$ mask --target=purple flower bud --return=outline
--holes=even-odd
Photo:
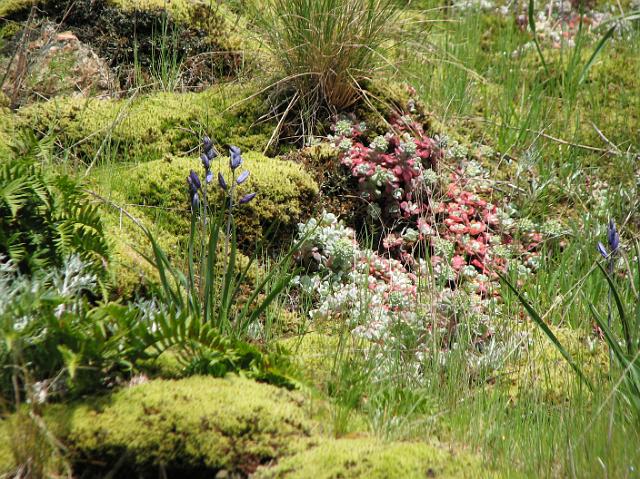
[[[249,171],[245,170],[239,175],[236,181],[237,184],[240,185],[245,182],[248,178],[250,174]]]
[[[210,160],[206,153],[202,153],[200,157],[201,158],[202,164],[206,172],[208,172],[210,169]]]
[[[614,221],[611,219],[608,226],[607,236],[608,242],[613,254],[617,251],[620,242],[620,238],[615,225]]]
[[[190,170],[190,173],[188,179],[188,180],[191,186],[192,185],[195,190],[199,190],[201,187],[201,183],[199,178],[197,174],[194,170]]]
[[[251,201],[256,195],[255,191],[254,193],[250,193],[244,196],[239,200],[239,204],[245,204]]]
[[[231,146],[230,149],[230,166],[232,170],[234,170],[238,168],[242,163],[242,161],[241,152],[239,148],[235,146]]]
[[[227,184],[222,174],[222,173],[219,172],[218,175],[218,181],[219,185],[222,189],[226,191],[227,189]]]
[[[187,180],[187,185],[188,183],[190,197],[197,193],[197,190],[191,181],[191,179],[188,175]]]
[[[209,171],[206,176],[206,183],[209,184],[212,182],[213,178],[213,173],[210,171]]]
[[[605,258],[609,257],[608,256],[608,253],[604,246],[601,242],[598,242],[597,248],[600,254]]]
[[[199,195],[196,191],[192,196],[191,203],[194,210],[198,209],[198,208],[200,204]]]
[[[209,161],[213,160],[216,156],[217,158],[217,153],[214,146],[212,141],[211,140],[208,136],[204,136],[202,141],[203,145],[204,153],[207,157]]]

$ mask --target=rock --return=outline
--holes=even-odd
[[[246,21],[240,16],[231,12],[226,5],[205,0],[75,0],[70,7],[68,0],[2,0],[5,4],[0,6],[0,29],[5,17],[18,23],[28,19],[31,5],[37,5],[34,18],[36,22],[44,19],[54,21],[65,30],[69,30],[107,62],[112,72],[124,90],[143,86],[173,91],[186,88],[201,89],[214,83],[219,79],[234,76],[240,68],[246,68],[248,61],[245,49],[247,44]],[[171,80],[166,77],[167,71],[160,63],[168,60]]]
[[[55,24],[45,20],[36,37],[25,45],[20,41],[16,44],[17,52],[16,58],[11,64],[8,76],[2,88],[4,93],[10,98],[14,107],[31,100],[46,99],[61,95],[85,97],[90,96],[111,96],[118,88],[117,83],[105,61],[98,57],[92,49],[83,43],[70,31],[58,32]],[[22,32],[18,36],[22,39]]]

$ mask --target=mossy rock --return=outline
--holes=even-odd
[[[245,20],[240,16],[231,12],[225,5],[207,0],[107,0],[76,0],[70,9],[67,0],[5,0],[0,8],[0,28],[5,23],[22,23],[27,19],[32,5],[37,6],[35,19],[46,18],[58,24],[61,29],[70,30],[84,43],[88,45],[101,57],[107,60],[121,83],[126,86],[138,86],[154,78],[153,71],[162,55],[170,56],[172,65],[174,56],[181,68],[181,83],[192,88],[213,83],[215,79],[233,76],[248,63],[245,53],[248,45]],[[141,74],[146,77],[145,81],[136,83],[134,77]]]
[[[250,178],[237,189],[240,196],[250,192],[258,192],[256,198],[248,204],[237,206],[235,217],[239,240],[246,245],[262,238],[262,231],[277,223],[283,228],[287,228],[291,231],[312,207],[314,198],[318,191],[317,185],[301,166],[295,163],[266,157],[259,153],[249,152],[243,154],[244,163],[241,168],[250,171]],[[169,211],[165,222],[156,212],[146,213],[156,217],[158,222],[163,222],[167,233],[174,235],[189,235],[189,211],[186,182],[186,178],[191,169],[199,172],[201,168],[199,159],[174,157],[166,160],[158,160],[138,165],[124,171],[118,184],[112,184],[115,190],[121,192],[129,203]],[[216,182],[209,187],[209,201],[214,204],[223,205],[223,196]],[[220,169],[230,182],[227,159],[223,157],[218,165],[213,165],[214,172]]]
[[[250,474],[259,466],[296,452],[314,443],[316,425],[308,419],[303,409],[303,398],[298,394],[237,377],[218,379],[207,377],[193,377],[180,380],[157,380],[115,392],[110,396],[72,405],[52,406],[46,415],[48,421],[56,435],[68,447],[69,457],[77,474],[96,474],[110,470],[119,462],[118,476],[137,475],[148,477],[154,476],[163,468],[170,477],[212,476],[218,471],[224,470],[230,473]]]
[[[15,128],[31,128],[42,134],[51,134],[56,136],[58,144],[74,159],[85,164],[107,164],[149,161],[176,155],[186,154],[198,145],[200,136],[207,133],[216,141],[237,145],[243,149],[261,151],[265,148],[272,132],[272,125],[265,123],[256,126],[255,121],[265,112],[267,108],[259,98],[243,101],[252,94],[252,86],[223,85],[198,93],[157,93],[129,99],[113,100],[70,98],[57,98],[46,103],[38,103],[22,108],[15,117]]]
[[[525,395],[532,396],[549,403],[559,403],[568,401],[572,395],[581,389],[586,391],[586,385],[582,383],[575,372],[555,346],[545,335],[538,331],[532,331],[533,340],[528,350],[519,357],[514,363],[510,363],[505,366],[503,379],[507,381],[510,396],[514,401]],[[601,374],[606,373],[609,361],[607,351],[603,344],[594,341],[590,341],[586,334],[579,331],[567,328],[553,328],[554,333],[562,345],[568,352],[579,366],[585,375],[592,380]]]
[[[373,438],[327,440],[322,442],[318,446],[282,460],[274,467],[260,468],[254,478],[259,479],[275,479],[279,478],[296,479],[312,478],[317,479],[389,479],[393,478],[420,479],[432,477],[439,478],[473,478],[497,476],[483,467],[478,459],[469,454],[461,452],[454,453],[439,446],[422,443],[399,442],[385,443]]]

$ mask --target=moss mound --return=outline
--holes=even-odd
[[[258,153],[248,152],[243,155],[244,161],[243,168],[249,170],[251,174],[249,178],[238,190],[240,195],[254,191],[258,193],[256,199],[246,205],[239,206],[235,214],[239,237],[243,243],[247,244],[261,238],[263,229],[270,227],[274,223],[280,223],[283,227],[291,229],[304,215],[311,206],[318,189],[311,177],[297,164],[290,162],[268,158]],[[167,160],[158,160],[138,165],[123,172],[117,185],[112,183],[113,190],[121,192],[128,203],[159,209],[168,213],[163,219],[158,212],[146,213],[152,215],[156,223],[162,222],[166,232],[177,236],[182,235],[186,238],[189,232],[188,204],[186,182],[186,177],[191,169],[198,171],[200,167],[199,160],[188,158],[174,158]],[[214,203],[222,204],[222,196],[216,184],[209,190],[209,200]],[[214,171],[219,168],[228,177],[227,159],[223,158],[219,167],[213,166]]]
[[[266,469],[262,467],[254,477],[264,479],[288,478],[342,479],[359,478],[378,479],[403,478],[407,479],[432,477],[443,478],[463,478],[492,477],[491,473],[482,469],[479,461],[472,456],[461,453],[456,454],[436,446],[423,443],[384,443],[371,438],[328,440],[315,447],[280,461],[276,466]]]
[[[120,461],[119,477],[164,469],[170,478],[186,473],[191,477],[214,473],[223,470],[235,473],[250,474],[260,465],[297,451],[312,440],[315,425],[305,417],[301,397],[285,390],[235,377],[220,379],[205,377],[193,377],[177,381],[157,380],[116,392],[108,397],[77,405],[52,407],[48,414],[48,419],[67,446],[76,473],[90,475],[113,469],[114,465]]]
[[[251,88],[237,85],[225,85],[199,93],[176,94],[172,93],[157,93],[125,100],[108,100],[69,98],[59,98],[43,104],[34,104],[20,110],[15,119],[15,127],[32,128],[42,134],[54,134],[62,147],[74,158],[85,163],[110,163],[150,161],[172,155],[185,154],[197,146],[202,133],[207,132],[216,139],[223,139],[244,149],[262,151],[271,135],[271,124],[254,125],[255,120],[267,109],[258,98],[244,102],[233,108],[229,108],[251,95]]]
[[[10,146],[12,137],[13,125],[13,118],[11,112],[0,104],[0,158],[5,158],[9,156],[11,152]],[[2,99],[2,95],[0,92],[0,102]]]
[[[291,356],[294,362],[308,380],[312,381],[317,385],[322,385],[330,380],[335,358],[335,352],[339,344],[339,337],[321,333],[307,333],[300,337],[294,337],[281,340],[279,343],[292,353]]]

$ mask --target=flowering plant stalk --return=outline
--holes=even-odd
[[[613,280],[614,262],[613,256],[619,253],[619,247],[620,239],[614,225],[611,221],[608,230],[608,243],[611,251],[604,257],[608,259],[607,269],[600,263],[596,263],[609,285],[608,316],[606,323],[600,316],[593,304],[589,304],[591,313],[595,321],[602,332],[610,351],[611,365],[617,364],[622,373],[622,387],[620,391],[624,400],[636,415],[636,420],[640,420],[640,292],[640,244],[636,241],[635,248],[637,270],[635,274],[636,280],[634,285],[634,273],[629,266],[628,276],[630,280],[628,291],[624,292],[621,285],[616,285]],[[611,296],[618,312],[622,333],[621,337],[612,323],[612,315]],[[597,246],[601,254],[606,251],[601,243]]]
[[[602,243],[598,243],[598,251],[606,260],[606,264],[595,262],[609,285],[608,316],[606,320],[602,317],[593,303],[588,303],[593,319],[602,332],[610,351],[611,358],[611,370],[616,365],[621,373],[619,390],[624,402],[635,417],[635,421],[640,420],[640,255],[640,244],[636,242],[635,247],[636,272],[629,266],[627,277],[631,279],[624,289],[622,284],[615,285],[612,275],[614,268],[614,255],[620,254],[620,238],[614,223],[610,221],[607,231],[607,240],[609,251]],[[505,276],[500,275],[502,279],[515,294],[530,316],[553,343],[571,366],[593,391],[593,386],[584,373],[550,329],[537,311]],[[620,320],[619,330],[612,322],[612,302],[615,306]]]
[[[204,182],[193,169],[187,177],[191,209],[191,229],[188,246],[187,275],[173,265],[152,234],[148,230],[144,230],[152,245],[153,257],[147,259],[157,268],[160,279],[160,292],[166,302],[179,311],[186,312],[194,334],[199,334],[202,329],[213,328],[222,334],[232,334],[240,337],[246,335],[250,327],[256,324],[261,316],[289,283],[293,275],[289,268],[296,245],[278,261],[260,281],[256,283],[241,307],[234,307],[240,292],[240,285],[247,282],[248,274],[256,259],[255,255],[240,268],[238,264],[238,249],[234,216],[241,213],[241,207],[256,198],[255,192],[240,196],[237,188],[248,180],[250,175],[249,171],[236,172],[243,162],[239,147],[231,147],[229,165],[231,173],[230,182],[221,171],[217,175],[217,186],[213,184],[212,162],[218,155],[209,137],[204,137],[201,159],[204,172]],[[213,188],[218,188],[223,195],[222,208],[211,199],[218,196]]]

